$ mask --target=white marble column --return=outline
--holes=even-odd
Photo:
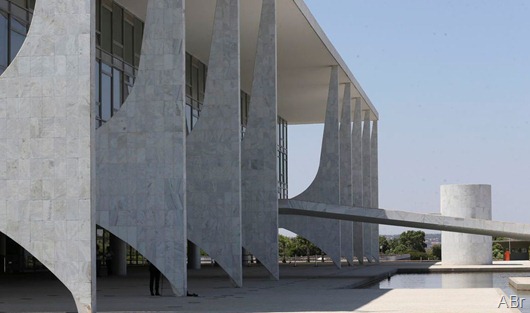
[[[92,312],[96,310],[95,281],[95,226],[92,198],[93,170],[93,119],[90,113],[93,96],[91,92],[92,80],[91,71],[95,53],[94,0],[80,0],[66,3],[60,0],[37,1],[27,38],[13,61],[0,77],[0,170],[0,231],[21,245],[53,273],[71,292],[79,312]]]
[[[352,196],[352,205],[356,207],[362,207],[363,205],[362,201],[363,197],[363,178],[362,155],[362,123],[361,98],[355,98],[354,119],[352,126]],[[364,223],[360,222],[353,222],[353,234],[354,254],[357,258],[360,265],[364,263]]]
[[[376,120],[372,122],[371,147],[371,161],[370,165],[371,191],[372,196],[371,201],[371,207],[376,208],[380,207],[379,206],[378,169],[378,121]],[[379,262],[379,224],[371,224],[372,232],[371,236],[372,242],[372,255],[375,261],[375,262]]]
[[[441,214],[445,216],[491,220],[492,215],[491,206],[491,185],[442,185],[440,189],[441,209]],[[442,231],[442,264],[447,265],[488,265],[492,264],[492,236],[475,235],[453,232]]]
[[[186,256],[186,180],[184,95],[185,89],[185,31],[184,0],[148,0],[139,68],[132,91],[118,112],[96,131],[97,177],[97,202],[98,224],[129,244],[157,267],[168,280],[176,296],[185,296],[187,285]]]
[[[364,114],[363,126],[362,141],[362,167],[363,191],[362,206],[367,208],[371,207],[371,201],[372,197],[371,190],[371,154],[370,147],[371,149],[370,140],[371,136],[370,127],[370,111],[365,111]],[[372,262],[373,257],[372,252],[372,224],[364,223],[363,229],[364,235],[364,254],[368,261]]]
[[[347,206],[352,205],[353,199],[352,190],[352,150],[351,103],[351,84],[347,83],[344,87],[344,91],[342,111],[340,125],[340,205],[344,205]],[[351,221],[340,221],[341,235],[341,256],[347,260],[348,265],[352,265],[353,259],[353,225]]]
[[[277,190],[278,186],[277,135],[277,91],[276,22],[276,0],[263,0],[259,30],[251,96],[249,108],[248,123],[244,138],[242,142],[242,199],[243,247],[259,259],[261,263],[269,272],[273,279],[279,279],[278,255],[278,199]]]
[[[240,49],[239,0],[217,0],[208,68],[204,103],[200,118],[187,139],[187,161],[188,239],[208,253],[226,272],[236,287],[242,287],[242,278],[241,189],[241,141],[240,118]]]
[[[293,199],[316,202],[322,202],[330,204],[339,204],[340,200],[340,191],[339,181],[340,177],[339,162],[339,146],[338,81],[338,66],[332,66],[331,72],[322,146],[320,162],[316,177],[309,187],[301,194]],[[280,215],[280,226],[294,232],[310,241],[324,251],[333,261],[339,269],[341,266],[340,258],[341,254],[340,221],[313,217],[309,217],[286,215]]]

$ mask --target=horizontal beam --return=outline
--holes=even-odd
[[[294,200],[279,200],[279,214],[286,215],[291,215],[310,216],[341,220],[346,220],[370,223],[438,230],[493,236],[499,236],[525,240],[530,240],[530,224],[503,222],[480,219],[451,217],[434,214],[428,214],[384,209],[368,208],[334,205],[304,201]]]

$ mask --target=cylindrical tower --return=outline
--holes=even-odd
[[[445,216],[468,218],[486,219],[491,220],[491,185],[442,185],[440,194],[441,200],[441,214]],[[492,264],[492,236],[475,235],[443,231],[442,234],[442,264],[447,265],[481,265]]]

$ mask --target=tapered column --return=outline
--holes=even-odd
[[[352,188],[352,140],[351,117],[351,83],[345,84],[340,127],[340,205],[351,205],[353,201]],[[340,221],[341,237],[341,254],[347,261],[348,265],[352,265],[353,259],[353,224],[349,221]]]
[[[332,66],[331,72],[322,146],[320,164],[315,179],[307,189],[294,199],[315,202],[322,202],[330,204],[339,204],[340,187],[339,180],[339,141],[338,96],[338,66]],[[339,269],[341,265],[340,258],[341,253],[340,250],[341,245],[340,240],[340,221],[336,220],[330,220],[322,218],[280,215],[280,226],[290,230],[309,240],[325,252]]]
[[[24,43],[8,67],[0,76],[0,231],[22,246],[52,272],[71,293],[79,312],[88,313],[96,310],[95,284],[95,226],[92,187],[95,180],[93,169],[94,159],[93,118],[89,112],[93,102],[91,69],[95,58],[95,1],[88,0],[64,1],[58,0],[36,1],[30,28]],[[3,53],[7,47],[2,44],[0,49]]]
[[[97,223],[134,248],[156,266],[169,281],[174,292],[180,296],[186,295],[186,193],[184,92],[185,88],[185,33],[184,0],[148,0],[147,9],[138,75],[130,94],[118,112],[96,131],[96,142],[98,189],[97,203],[98,217]]]
[[[242,256],[241,221],[241,141],[240,118],[240,65],[239,0],[217,0],[216,5],[204,103],[199,120],[187,140],[187,160],[188,232],[189,240],[200,247],[213,258],[228,274],[235,286],[242,286],[242,269],[241,260]]]
[[[367,208],[371,206],[371,201],[372,197],[371,190],[371,161],[370,140],[371,136],[370,129],[370,111],[365,111],[364,114],[363,126],[362,141],[362,167],[363,193],[362,206]],[[370,263],[373,257],[372,254],[372,225],[368,223],[364,223],[363,229],[364,235],[364,254]]]
[[[352,205],[356,207],[362,207],[363,191],[363,179],[362,156],[362,123],[361,98],[355,98],[354,119],[352,126],[352,182],[353,200]],[[363,264],[364,248],[364,223],[360,222],[353,222],[353,233],[354,255],[357,257],[359,264]]]
[[[372,196],[371,201],[371,207],[375,208],[379,208],[378,177],[378,121],[376,120],[372,122],[371,147],[371,164],[370,172],[371,184],[371,192]],[[372,224],[372,255],[374,258],[375,262],[379,262],[379,224]]]
[[[279,279],[278,256],[278,226],[277,175],[278,171],[277,152],[277,69],[276,46],[276,0],[263,0],[257,45],[257,49],[247,127],[242,144],[242,197],[243,247],[254,255],[269,272],[273,279]]]

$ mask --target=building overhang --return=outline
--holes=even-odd
[[[339,65],[339,102],[342,106],[343,89],[345,83],[352,83],[352,98],[361,97],[362,110],[370,110],[372,120],[378,120],[378,112],[340,55],[321,28],[303,0],[277,0],[278,60],[278,114],[292,124],[311,124],[324,122],[327,100],[331,65]],[[215,6],[216,0],[195,0],[186,2],[186,50],[204,63],[208,64]],[[241,89],[250,94],[251,89],[262,0],[240,0],[241,58]],[[140,18],[145,18],[146,0],[134,1],[118,0],[118,2]]]

